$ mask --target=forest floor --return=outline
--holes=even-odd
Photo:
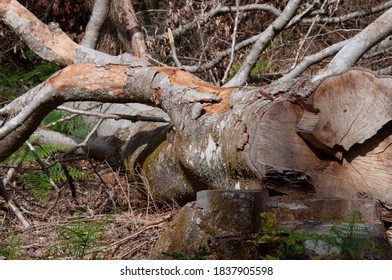
[[[0,259],[146,259],[155,242],[179,208],[177,205],[160,204],[151,199],[143,186],[133,183],[129,183],[124,172],[113,169],[104,163],[83,160],[72,163],[85,172],[94,175],[90,178],[82,179],[75,181],[76,196],[72,196],[72,191],[66,183],[62,185],[59,199],[53,209],[44,218],[44,213],[55,200],[55,191],[51,191],[46,199],[36,197],[31,193],[31,189],[25,186],[16,176],[12,184],[8,184],[6,188],[10,195],[31,225],[30,229],[25,229],[2,198],[0,198]],[[4,175],[7,169],[2,167],[0,174]]]

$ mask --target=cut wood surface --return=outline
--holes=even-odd
[[[306,112],[300,122],[298,131],[306,138],[312,142],[310,135],[329,148],[341,147],[347,152],[356,142],[360,144],[374,135],[388,122],[391,120],[392,114],[392,79],[389,77],[377,77],[373,74],[367,71],[354,69],[337,76],[332,76],[326,79],[317,87],[315,91],[308,99],[317,113]],[[316,142],[314,146],[320,146]]]

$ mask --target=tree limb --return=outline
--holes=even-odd
[[[100,30],[109,12],[109,8],[110,0],[95,0],[92,13],[89,21],[87,25],[84,37],[80,45],[93,49],[95,49],[96,45],[99,35]]]
[[[291,70],[281,78],[276,81],[278,82],[286,82],[290,80],[299,76],[312,65],[319,62],[324,59],[334,55],[346,45],[348,44],[351,39],[347,39],[347,40],[342,41],[326,48],[314,54],[306,56],[304,59]]]
[[[225,83],[231,69],[232,65],[234,61],[234,57],[235,51],[236,40],[238,25],[239,16],[240,12],[239,7],[239,0],[236,0],[236,14],[235,18],[233,31],[232,38],[232,44],[231,49],[230,60],[228,65],[226,69],[223,77],[221,82],[222,82],[223,85]]]
[[[270,42],[279,32],[285,28],[294,15],[302,0],[290,0],[281,14],[264,32],[260,34],[255,44],[250,52],[245,59],[237,73],[225,86],[227,87],[234,86],[239,86],[244,85],[248,77],[251,70],[258,60],[261,53],[270,43]]]
[[[140,58],[148,59],[148,52],[147,47],[136,16],[131,0],[117,0],[113,2],[112,8],[115,10],[117,16],[114,19],[116,22],[117,29],[120,34],[119,38],[123,41],[127,51]],[[132,41],[130,47],[129,45],[128,40]]]
[[[33,14],[15,0],[0,1],[0,20],[3,20],[5,24],[9,26],[15,33],[19,35],[32,51],[39,55],[40,57],[49,61],[52,61],[60,65],[65,65],[73,63],[73,58],[74,50],[78,45],[69,38],[61,29],[53,27],[51,28],[47,25],[43,23]]]
[[[80,110],[71,108],[64,106],[60,106],[56,109],[80,115],[93,116],[103,119],[110,119],[121,120],[119,119],[128,120],[133,122],[142,121],[153,122],[157,122],[170,123],[170,120],[166,118],[157,117],[151,116],[135,115],[131,115],[118,113],[106,113],[94,112],[86,110]]]
[[[318,23],[342,23],[349,20],[357,19],[357,18],[381,12],[392,7],[392,1],[387,1],[384,3],[382,3],[376,6],[353,12],[341,16],[331,17],[320,17],[316,19],[317,24]],[[303,23],[311,23],[315,20],[312,18],[305,18],[300,21]],[[324,13],[324,11],[315,11],[309,15],[312,15],[310,16],[319,15],[320,13]]]
[[[209,21],[210,19],[219,14],[222,13],[237,12],[237,7],[225,6],[220,2],[208,12],[202,16],[196,18],[192,21],[181,26],[173,30],[172,29],[173,36],[178,36],[183,34],[187,31],[197,26],[198,25],[202,25]],[[262,10],[274,14],[275,16],[279,16],[281,12],[276,8],[272,5],[268,4],[248,4],[250,5],[239,6],[238,9],[240,11]],[[168,39],[168,34],[163,34],[155,37],[156,39],[161,40]]]
[[[342,72],[355,64],[363,55],[365,53],[375,45],[391,34],[392,30],[392,8],[390,8],[373,22],[351,39],[349,43],[344,46],[335,56],[322,73],[314,77],[312,81],[318,81],[329,75]]]

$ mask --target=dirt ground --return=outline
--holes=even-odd
[[[53,209],[44,217],[45,212],[55,200],[55,192],[51,191],[49,198],[45,201],[33,196],[27,187],[15,176],[12,182],[6,186],[8,193],[31,225],[29,229],[24,229],[22,225],[3,198],[0,198],[0,259],[146,259],[153,245],[165,227],[179,209],[177,205],[160,204],[152,199],[141,184],[129,183],[124,172],[113,169],[104,163],[81,160],[73,163],[85,172],[93,175],[92,177],[75,181],[76,196],[74,198],[70,188],[66,182],[60,186],[61,191],[59,199]],[[3,176],[9,169],[1,168],[0,172]]]

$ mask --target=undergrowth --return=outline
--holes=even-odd
[[[45,202],[50,196],[51,191],[53,188],[52,179],[54,183],[63,183],[69,180],[74,180],[91,178],[93,175],[82,171],[64,162],[57,162],[56,155],[63,152],[63,148],[59,146],[55,145],[41,143],[39,136],[31,136],[28,142],[34,147],[34,151],[25,143],[15,152],[0,165],[5,167],[10,166],[15,166],[22,162],[24,166],[24,170],[28,169],[28,172],[20,172],[17,176],[27,188],[31,195]],[[37,160],[46,165],[45,167],[37,168]]]
[[[87,258],[90,259],[96,259],[96,255],[94,252],[90,252],[91,249],[95,249],[105,245],[105,237],[104,230],[108,223],[99,221],[86,220],[81,213],[76,213],[75,215],[70,223],[60,228],[58,241],[49,251],[47,258],[50,259],[66,259],[79,260]]]
[[[14,98],[25,92],[30,88],[44,81],[57,71],[61,69],[61,67],[53,63],[41,59],[31,51],[28,51],[21,53],[18,63],[0,65],[0,103]]]
[[[359,259],[363,254],[377,252],[376,243],[371,238],[371,234],[365,225],[364,225],[359,212],[354,212],[348,216],[346,220],[331,227],[328,234],[322,234],[314,232],[301,232],[281,227],[272,213],[261,213],[262,223],[262,227],[257,233],[253,234],[249,241],[253,246],[255,257],[262,259],[276,259],[280,260],[287,259],[306,259],[311,258],[315,259],[326,258],[324,259],[339,257],[337,258]],[[321,246],[326,247],[328,253],[316,256],[310,256],[306,244],[308,240],[315,246]]]
[[[23,259],[24,257],[23,253],[21,252],[23,251],[21,247],[22,243],[20,239],[13,233],[10,233],[0,244],[0,256],[5,259],[8,260],[12,260]]]
[[[84,138],[88,135],[90,128],[88,124],[84,120],[83,116],[79,115],[73,115],[70,113],[57,110],[53,110],[42,120],[42,125],[47,127],[51,130],[61,133],[68,134],[76,136],[80,138]]]

